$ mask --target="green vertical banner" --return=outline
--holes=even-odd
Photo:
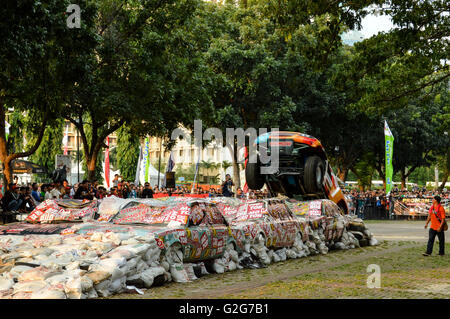
[[[149,140],[146,136],[145,143],[144,158],[146,158],[145,164],[146,162],[145,169],[145,177],[144,182],[149,182],[148,177],[150,162],[149,144]]]
[[[393,166],[392,162],[393,154],[393,148],[394,138],[392,133],[388,125],[386,120],[385,123],[384,129],[385,141],[385,167],[386,189],[386,195],[389,195],[391,190],[393,186],[392,180],[393,174]]]
[[[6,120],[5,123],[5,137],[7,141],[10,132],[10,128],[11,126]]]

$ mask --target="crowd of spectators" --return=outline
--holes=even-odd
[[[393,188],[388,198],[387,199],[385,189],[363,191],[345,189],[344,193],[349,200],[350,208],[350,212],[357,215],[361,218],[368,219],[389,219],[393,217],[394,213],[394,208],[397,201],[407,198],[428,199],[431,201],[435,195],[439,195],[444,200],[450,198],[450,193],[446,188],[442,191],[428,190],[424,187],[418,187],[416,186],[409,190],[396,187]]]
[[[3,210],[19,213],[24,213],[31,212],[38,205],[42,202],[48,199],[88,199],[86,200],[101,199],[111,196],[115,196],[121,198],[148,198],[169,196],[204,195],[201,197],[211,197],[228,196],[228,194],[224,195],[221,187],[195,187],[192,189],[186,186],[178,186],[174,188],[159,187],[156,185],[152,186],[148,183],[141,185],[136,185],[132,182],[114,178],[119,182],[113,182],[109,190],[98,183],[98,181],[91,182],[84,180],[71,186],[66,179],[61,183],[57,182],[51,183],[33,183],[28,185],[20,186],[14,183],[10,184],[7,191],[3,186],[2,193],[2,206]],[[230,194],[234,197],[254,199],[268,197],[267,191],[251,191],[248,193],[244,193],[241,188],[237,188],[235,193]]]

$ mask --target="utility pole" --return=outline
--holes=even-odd
[[[158,172],[158,190],[160,186],[160,179],[161,161],[162,145],[162,139],[161,137],[160,142],[159,155]]]

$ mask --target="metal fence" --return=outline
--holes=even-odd
[[[430,208],[432,204],[432,198],[395,198],[394,196],[386,206],[382,205],[380,201],[375,198],[357,199],[353,199],[353,206],[355,210],[355,214],[360,218],[365,219],[426,219]],[[443,199],[440,204],[445,208],[446,216],[450,216],[450,199]]]

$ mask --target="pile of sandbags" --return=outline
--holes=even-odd
[[[99,296],[105,297],[114,294],[126,291],[127,286],[134,286],[138,288],[149,288],[155,284],[161,284],[171,280],[168,264],[161,263],[160,258],[161,251],[152,237],[140,237],[130,238],[129,234],[108,232],[95,232],[89,236],[83,235],[71,235],[67,236],[53,235],[38,235],[18,236],[8,235],[0,237],[0,246],[3,253],[0,257],[0,296],[4,298],[95,298]]]
[[[346,230],[358,239],[360,246],[366,246],[368,245],[373,246],[378,245],[378,240],[374,237],[372,232],[368,228],[365,224],[363,220],[354,215],[346,215],[345,217],[347,221],[346,226]]]

